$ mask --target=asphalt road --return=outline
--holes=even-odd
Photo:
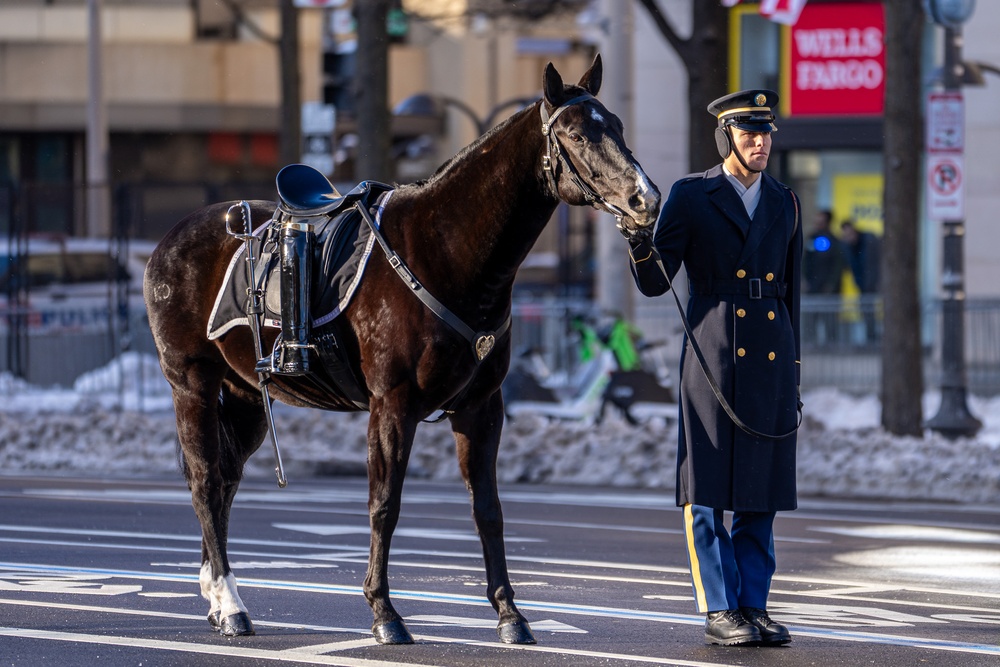
[[[519,606],[532,623],[538,646],[508,647],[496,641],[496,618],[486,599],[481,551],[473,529],[467,495],[461,485],[408,481],[389,569],[395,604],[418,641],[412,646],[378,646],[370,635],[371,614],[361,592],[367,557],[366,481],[354,478],[294,479],[282,491],[270,480],[247,480],[239,492],[229,539],[234,570],[258,635],[228,640],[211,631],[205,618],[207,603],[198,596],[199,531],[183,481],[177,479],[108,479],[0,477],[0,665],[214,666],[289,664],[382,667],[405,665],[494,666],[777,665],[979,666],[1000,664],[1000,508],[886,502],[868,503],[803,499],[799,511],[778,515],[776,545],[779,563],[769,609],[794,632],[792,645],[780,648],[722,648],[702,644],[703,617],[695,613],[673,493],[538,485],[502,487],[509,561]]]

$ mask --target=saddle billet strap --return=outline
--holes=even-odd
[[[459,318],[424,288],[397,253],[391,249],[366,207],[362,205],[355,204],[386,256],[389,263],[403,281],[420,300],[438,317],[466,339],[471,345],[477,365],[489,355],[498,339],[509,331],[513,316],[509,313],[500,328],[494,331],[475,331]],[[390,190],[379,198],[379,215],[392,192]]]

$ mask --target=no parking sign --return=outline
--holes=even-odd
[[[964,221],[964,197],[963,156],[959,154],[927,154],[927,200],[928,218],[937,221]]]

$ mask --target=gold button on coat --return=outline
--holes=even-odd
[[[768,273],[767,273],[765,277],[766,281],[770,282],[771,281],[774,279],[774,274],[770,272]]]
[[[736,272],[737,278],[743,279],[746,275],[746,271],[742,269],[741,269]]]
[[[745,349],[741,347],[737,349],[737,354],[739,357],[743,357],[746,353]]]
[[[775,354],[774,352],[769,352],[768,357],[769,360],[772,361],[774,360],[776,355]]]
[[[770,320],[774,320],[776,315],[774,311],[769,311],[767,315],[768,319]]]
[[[745,309],[741,308],[740,308],[736,310],[736,315],[741,318],[745,317],[746,313]]]

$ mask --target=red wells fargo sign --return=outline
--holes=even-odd
[[[884,37],[885,27],[882,3],[859,2],[855,3],[810,4],[805,7],[796,25],[790,27],[786,76],[787,113],[792,116],[821,115],[877,115],[883,112],[885,69]]]

